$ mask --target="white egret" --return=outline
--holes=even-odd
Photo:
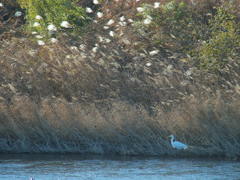
[[[168,136],[171,138],[171,143],[172,147],[179,150],[186,149],[189,147],[185,144],[181,142],[177,141],[175,141],[175,137],[172,135]]]

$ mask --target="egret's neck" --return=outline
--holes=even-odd
[[[171,143],[172,145],[174,141],[174,137],[171,137]]]

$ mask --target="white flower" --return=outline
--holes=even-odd
[[[102,18],[103,17],[103,13],[101,12],[97,12],[97,16],[98,18]]]
[[[159,53],[159,50],[152,50],[154,51],[150,51],[149,53],[152,57],[153,56]]]
[[[149,62],[145,64],[147,65],[145,66],[149,67],[153,64]]]
[[[141,0],[136,0],[136,2],[139,2]]]
[[[0,7],[3,7],[4,6],[3,3],[0,3]]]
[[[102,27],[106,30],[110,28],[107,26]]]
[[[109,34],[111,37],[114,37],[115,34],[114,31],[110,31]]]
[[[49,25],[48,25],[47,29],[50,31],[57,31],[57,27],[55,25],[51,24]]]
[[[93,4],[97,5],[98,3],[99,5],[99,1],[97,0],[93,0]]]
[[[144,8],[140,7],[137,7],[137,11],[140,12],[144,12]]]
[[[93,11],[90,7],[86,7],[86,12],[89,13],[93,13]]]
[[[119,19],[121,20],[119,21],[125,21],[125,17],[123,16],[122,15]]]
[[[57,43],[59,41],[55,38],[52,38],[50,39],[52,43]]]
[[[67,28],[71,28],[71,26],[69,22],[67,21],[62,21],[60,25],[62,27]]]
[[[40,35],[38,35],[34,36],[38,39],[42,39],[44,37]]]
[[[41,17],[43,16],[38,15],[36,15],[35,19],[40,20],[44,19]]]
[[[38,22],[34,22],[33,27],[39,27],[40,25],[40,23]]]
[[[143,23],[147,25],[151,23],[153,21],[149,18],[145,18],[147,19],[144,19]]]
[[[110,19],[107,23],[107,25],[112,25],[115,21],[112,19]]]
[[[160,6],[160,2],[155,2],[154,4],[154,8],[159,8]]]
[[[39,40],[37,41],[38,45],[42,46],[45,45],[45,42],[41,40]]]
[[[22,16],[23,13],[21,11],[17,11],[15,14],[16,17],[18,17]]]
[[[33,30],[32,35],[36,35],[37,33],[38,32],[34,31]]]

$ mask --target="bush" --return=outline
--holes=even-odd
[[[26,15],[27,23],[28,30],[33,31],[35,31],[41,34],[48,35],[48,33],[47,26],[51,24],[55,26],[58,29],[65,29],[61,27],[61,22],[64,21],[68,21],[71,26],[71,31],[73,31],[73,27],[76,30],[86,23],[87,17],[83,8],[80,7],[75,4],[77,2],[74,0],[73,1],[67,0],[58,0],[54,1],[50,0],[17,0],[22,8],[26,9]],[[40,26],[36,24],[39,22]],[[37,19],[36,16],[40,16]]]
[[[144,25],[144,20],[143,22],[139,21],[137,24],[138,29],[142,32],[149,32],[150,37],[155,45],[159,47],[163,47],[165,49],[170,49],[176,52],[186,52],[194,47],[195,43],[201,38],[200,35],[202,35],[206,25],[203,22],[205,17],[201,17],[192,10],[190,5],[184,2],[171,1],[160,6],[160,8],[154,8],[146,4],[143,7],[144,11],[138,14],[143,19],[150,18],[152,21],[152,23],[148,25]],[[141,23],[142,27],[138,25]]]
[[[240,55],[239,51],[240,43],[240,24],[235,20],[237,20],[235,16],[231,14],[225,9],[221,7],[219,7],[217,11],[217,13],[210,22],[211,36],[208,41],[203,43],[201,47],[199,49],[198,56],[199,54],[200,67],[207,70],[213,71],[217,71],[224,67],[227,63],[228,63],[229,59],[239,59]]]
[[[142,6],[143,10],[137,15],[141,18],[135,23],[135,27],[142,36],[149,39],[156,48],[160,48],[164,51],[181,53],[184,57],[187,54],[192,54],[191,63],[198,66],[200,69],[209,71],[209,72],[214,73],[223,68],[229,61],[229,59],[239,59],[240,35],[240,24],[237,15],[237,7],[231,2],[212,2],[207,5],[204,10],[198,9],[196,11],[198,4],[194,5],[186,1],[181,1],[173,0],[162,4],[158,9],[149,4],[145,4]]]

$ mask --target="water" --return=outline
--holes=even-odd
[[[93,156],[71,155],[0,155],[0,180],[28,180],[32,177],[36,180],[113,180],[155,180],[168,179],[172,180],[185,179],[193,180],[204,179],[228,179],[235,180],[240,179],[240,162],[234,161],[207,160],[195,159],[178,159],[170,158],[172,159],[154,157],[150,158],[130,157],[109,157]]]

